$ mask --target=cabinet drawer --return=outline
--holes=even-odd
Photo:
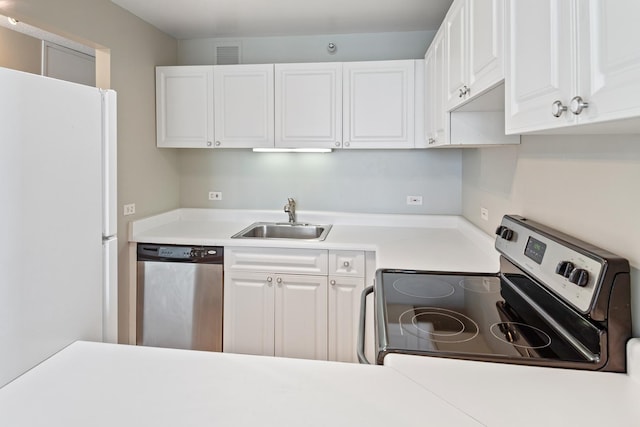
[[[363,251],[329,251],[329,274],[334,275],[358,277],[365,277],[365,255]]]
[[[326,250],[300,249],[262,248],[241,248],[225,247],[225,272],[236,271],[273,272],[285,274],[302,274],[327,275],[328,269],[328,255]]]

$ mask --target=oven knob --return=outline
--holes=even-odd
[[[568,278],[573,270],[574,270],[574,266],[572,262],[568,261],[560,261],[557,266],[555,270],[556,274],[562,275],[563,277]]]
[[[508,241],[512,240],[513,236],[513,231],[510,229],[504,226],[500,234],[501,235],[499,236]]]
[[[589,278],[589,272],[583,269],[577,268],[573,270],[572,270],[569,276],[569,281],[579,286],[583,287],[587,285]]]
[[[495,234],[507,240],[510,240],[513,235],[513,231],[509,229],[505,226],[501,225],[496,228]],[[508,236],[508,238],[506,237],[504,236]]]

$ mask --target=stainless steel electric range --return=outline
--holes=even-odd
[[[631,333],[629,265],[627,261],[608,252],[533,221],[517,216],[505,216],[497,230],[495,247],[501,254],[500,272],[492,274],[416,271],[384,269],[377,272],[374,288],[377,363],[381,365],[386,354],[396,353],[520,364],[621,372],[626,370],[625,344]]]

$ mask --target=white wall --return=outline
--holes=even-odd
[[[521,146],[473,149],[463,151],[463,182],[462,187],[463,215],[488,233],[493,233],[503,214],[512,213],[529,217],[627,258],[632,266],[632,304],[634,335],[640,337],[640,243],[640,135],[594,136],[523,136]],[[480,219],[480,207],[488,208],[490,213],[489,222]]]
[[[0,66],[7,68],[18,70],[35,74],[40,74],[41,70],[41,41],[27,35],[6,28],[0,27]]]
[[[422,59],[435,34],[435,31],[413,31],[411,32],[399,32],[329,35],[277,37],[225,38],[213,38],[185,40],[178,41],[178,60],[180,65],[208,65],[215,64],[215,43],[240,42],[242,51],[241,62],[247,64],[268,63],[354,61],[404,59]],[[333,55],[326,50],[329,42],[336,43],[337,49]]]
[[[180,150],[180,181],[181,207],[200,207],[281,209],[287,197],[292,196],[298,201],[300,210],[314,210],[391,213],[461,214],[461,155],[459,150],[441,151],[413,150],[378,150],[338,151],[328,154],[268,154],[254,153],[249,150]],[[417,32],[250,38],[241,39],[243,63],[316,62],[395,59],[422,59],[435,32]],[[200,39],[180,41],[178,52],[179,62],[184,65],[213,64],[215,44],[233,39]],[[406,206],[406,195],[423,195],[423,206]],[[223,200],[219,202],[208,202],[207,193],[214,190],[223,192]],[[337,45],[336,54],[330,55],[326,48],[330,41]]]

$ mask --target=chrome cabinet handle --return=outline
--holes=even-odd
[[[579,115],[582,113],[583,109],[585,109],[589,107],[589,103],[584,101],[580,96],[576,96],[570,100],[570,108],[571,112],[575,115]]]
[[[335,286],[336,285],[336,281],[335,280],[331,280],[330,283],[331,286]]]
[[[213,146],[212,145],[212,142],[211,141],[207,141],[207,144],[205,144],[209,147]]]
[[[335,142],[335,146],[338,147],[340,147],[341,143],[339,142]]]
[[[350,147],[350,143],[347,141],[348,142],[344,142],[344,146],[346,147]]]
[[[344,261],[343,265],[344,267],[348,267],[350,266],[350,262],[348,261]]]
[[[464,96],[469,94],[470,90],[470,88],[466,85],[463,86],[463,87],[459,89],[459,98],[465,97]]]
[[[429,138],[428,140],[428,144],[431,145],[435,143],[437,141],[433,138]]]
[[[552,115],[555,117],[561,117],[563,113],[567,110],[567,107],[563,105],[561,101],[560,100],[556,100],[556,101],[552,103]]]
[[[267,277],[266,281],[267,281],[268,286],[271,286],[272,284],[273,278],[271,277]]]
[[[215,144],[216,146],[220,146],[221,144],[221,142],[220,141],[216,141]]]
[[[276,281],[279,285],[282,284],[283,281],[282,278],[278,277],[276,280]]]

